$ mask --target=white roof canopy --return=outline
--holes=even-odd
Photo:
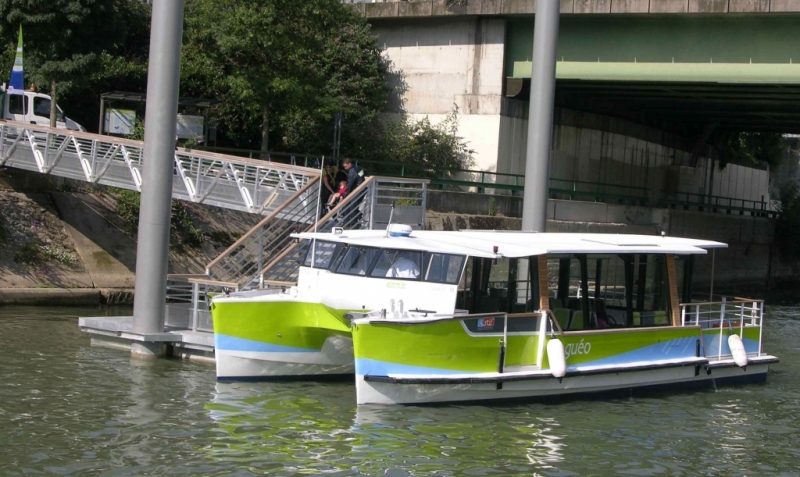
[[[712,241],[673,237],[615,234],[546,233],[493,231],[413,231],[409,237],[387,237],[384,230],[348,230],[341,234],[325,233],[299,233],[291,236],[303,239],[315,239],[361,246],[465,255],[487,258],[509,257],[516,258],[547,254],[681,254],[705,254],[708,248],[726,248],[728,244]]]

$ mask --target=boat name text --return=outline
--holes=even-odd
[[[572,343],[565,345],[565,359],[569,359],[571,356],[578,355],[588,355],[591,350],[591,342],[585,342],[582,338],[579,343]]]

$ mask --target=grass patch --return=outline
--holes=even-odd
[[[77,259],[76,255],[65,250],[51,245],[43,246],[28,242],[19,249],[12,259],[17,263],[28,265],[37,265],[47,261],[60,263],[69,267],[73,266],[77,263]]]

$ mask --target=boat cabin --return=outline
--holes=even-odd
[[[327,272],[322,286],[359,290],[357,303],[349,303],[344,307],[376,311],[389,308],[400,300],[404,300],[405,312],[418,310],[434,314],[480,314],[498,312],[513,314],[550,309],[562,331],[678,325],[681,302],[690,302],[694,255],[706,253],[705,248],[724,247],[722,243],[667,237],[599,234],[553,234],[486,232],[418,232],[393,236],[381,231],[348,231],[337,234],[298,234],[297,238],[310,239],[303,266],[306,276],[310,270]]]

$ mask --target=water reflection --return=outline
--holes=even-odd
[[[289,475],[293,472],[352,472],[356,475],[485,475],[500,471],[514,473],[553,469],[555,464],[564,460],[566,451],[565,434],[555,418],[535,416],[516,407],[449,406],[437,407],[356,406],[352,384],[328,384],[312,397],[307,393],[302,397],[297,396],[308,383],[226,384],[216,385],[216,397],[205,407],[220,432],[209,454],[215,459],[246,462],[254,468],[276,471],[278,466]]]

